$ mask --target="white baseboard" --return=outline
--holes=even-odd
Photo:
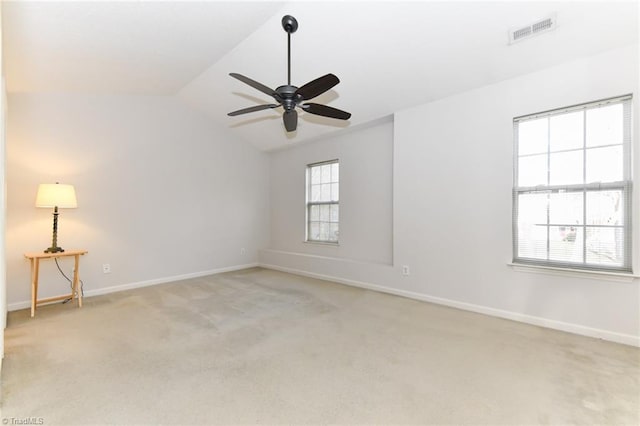
[[[354,280],[347,279],[264,263],[251,263],[180,275],[160,278],[132,283],[85,291],[84,297],[90,297],[176,281],[257,267],[280,271],[372,290],[451,307],[543,327],[619,343],[636,347],[640,347],[640,337],[593,328],[571,323],[553,320],[479,305],[426,295],[419,293],[382,286]],[[8,304],[8,311],[14,311],[31,307],[30,300]]]
[[[192,273],[148,280],[125,284],[85,291],[84,298],[101,295],[128,290],[150,286],[177,281],[205,276],[257,267],[258,263],[237,265]],[[14,311],[31,307],[31,301],[22,301],[8,304],[8,311]]]
[[[640,347],[640,337],[632,335],[613,332],[555,320],[509,311],[432,296],[424,294],[377,285],[364,282],[304,271],[270,264],[260,263],[260,267],[338,283],[372,290],[432,303],[478,313],[548,328],[633,346]]]

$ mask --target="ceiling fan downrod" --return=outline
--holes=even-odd
[[[298,22],[293,16],[289,15],[285,15],[282,19],[282,23],[283,29],[287,32],[288,46],[288,55],[287,59],[288,65],[288,80],[287,85],[291,86],[291,34],[295,32],[298,28]]]

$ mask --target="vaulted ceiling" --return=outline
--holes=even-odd
[[[436,1],[409,2],[383,1],[299,2],[45,2],[11,1],[3,3],[3,35],[5,72],[8,92],[106,94],[171,95],[208,115],[216,123],[262,150],[269,150],[315,138],[384,117],[402,109],[638,41],[638,2],[534,2]],[[225,115],[230,111],[272,101],[269,97],[227,75],[231,72],[241,73],[272,88],[287,83],[287,37],[279,22],[286,13],[296,17],[301,27],[292,36],[292,84],[299,86],[329,72],[336,74],[342,82],[315,100],[353,113],[348,123],[301,112],[297,132],[286,133],[282,124],[280,108],[234,117]],[[529,23],[554,13],[557,18],[558,29],[515,44],[508,44],[508,29]]]

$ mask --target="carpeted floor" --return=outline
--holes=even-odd
[[[6,354],[2,371],[3,417],[8,423],[31,417],[46,424],[508,424],[640,424],[640,370],[638,349],[379,293],[263,269],[250,269],[85,299],[85,308],[57,304],[39,308],[36,319],[30,319],[28,310],[11,312],[6,333]]]

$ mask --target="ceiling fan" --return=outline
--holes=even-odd
[[[288,44],[288,78],[287,85],[279,86],[274,90],[241,74],[231,72],[229,75],[258,90],[274,98],[277,104],[266,104],[253,106],[228,113],[229,117],[257,111],[276,108],[282,106],[284,110],[283,117],[284,126],[287,132],[296,131],[298,118],[296,106],[308,113],[336,119],[347,120],[351,117],[350,113],[325,105],[314,103],[302,103],[325,93],[341,81],[333,74],[327,74],[299,87],[291,85],[291,36],[298,28],[298,22],[293,16],[285,15],[282,19],[283,29],[287,32]]]

